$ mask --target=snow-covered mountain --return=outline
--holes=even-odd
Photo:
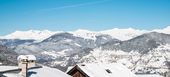
[[[58,33],[38,43],[34,43],[29,45],[20,45],[15,48],[15,51],[19,54],[33,54],[37,56],[38,57],[38,61],[44,64],[54,67],[63,68],[61,67],[66,67],[72,65],[73,65],[78,62],[79,59],[84,56],[88,54],[89,52],[90,51],[99,46],[105,43],[111,41],[109,40],[120,41],[118,40],[113,38],[107,35],[101,35],[95,36],[96,40],[91,39],[87,39],[80,37],[74,35],[70,33]]]
[[[166,72],[170,67],[170,45],[168,44],[164,44],[166,45],[161,45],[154,49],[149,51],[147,54],[142,54],[138,52],[135,51],[127,52],[120,50],[102,50],[99,48],[97,48],[92,51],[90,51],[90,53],[82,58],[81,58],[80,62],[91,63],[107,63],[111,63],[116,62],[121,63],[128,67],[130,69],[135,73],[144,73],[153,74],[157,73],[158,74],[162,74]]]
[[[0,45],[4,45],[10,48],[14,48],[15,46],[22,45],[27,45],[31,44],[35,42],[35,40],[29,40],[31,39],[26,40],[14,39],[0,39]]]
[[[81,37],[87,39],[91,39],[95,40],[96,38],[95,37],[98,33],[94,31],[85,30],[81,29],[78,29],[78,30],[70,32],[68,33],[72,33],[74,36]]]
[[[167,27],[163,29],[154,29],[153,31],[161,33],[170,34],[170,26]]]
[[[136,73],[157,73],[161,74],[168,70],[170,67],[170,56],[169,58],[170,52],[170,43],[169,38],[170,40],[170,35],[168,34],[159,33],[155,32],[150,32],[152,33],[146,33],[142,35],[136,37],[132,39],[125,41],[121,41],[114,44],[115,43],[110,42],[106,43],[103,45],[94,49],[87,55],[82,58],[81,58],[80,62],[85,62],[89,63],[94,62],[102,62],[106,63],[119,62],[125,65],[129,68]]]
[[[116,44],[110,43],[112,42],[105,43],[102,47],[102,49],[113,50],[120,50],[120,49],[127,52],[134,51],[136,51],[142,53],[146,53],[153,49],[153,48],[157,48],[159,45],[163,45],[169,43],[170,43],[170,39],[169,41],[170,35],[168,34],[166,34],[154,32],[149,32],[151,33],[146,33],[142,35],[136,37],[132,39],[124,41],[122,41]]]
[[[40,31],[38,30],[29,30],[27,31],[16,31],[12,33],[5,36],[1,36],[1,39],[29,39],[36,40],[40,41],[45,39],[58,32],[55,32],[47,30]]]
[[[170,26],[167,27],[163,29],[159,29],[149,30],[151,31],[147,30],[140,30],[131,28],[123,29],[116,28],[107,30],[99,31],[92,31],[81,29],[79,29],[75,31],[69,31],[66,33],[70,33],[74,35],[74,36],[81,37],[87,39],[91,39],[95,40],[96,39],[95,36],[97,35],[106,34],[112,36],[114,38],[124,41],[124,40],[128,40],[140,35],[145,34],[143,33],[154,32],[152,31],[156,32],[168,34],[170,34]],[[27,31],[16,31],[12,33],[5,36],[0,36],[1,39],[31,39],[41,41],[57,33],[62,33],[65,31],[57,31],[41,30],[43,31],[37,30],[29,30]]]
[[[17,53],[7,47],[3,45],[0,45],[0,65],[16,65],[17,63],[16,59],[17,57]]]
[[[130,28],[126,29],[114,29],[102,31],[92,31],[84,30],[80,29],[76,31],[62,32],[57,32],[45,31],[44,33],[40,31],[35,31],[23,32],[19,31],[19,33],[15,32],[11,34],[10,34],[5,37],[9,36],[8,40],[4,39],[0,40],[0,44],[8,46],[9,49],[12,44],[12,49],[18,54],[34,54],[38,58],[38,62],[45,65],[53,67],[56,67],[62,70],[66,70],[66,67],[79,63],[88,62],[86,63],[93,62],[107,62],[105,63],[119,62],[125,65],[132,70],[137,73],[145,72],[146,73],[159,73],[168,68],[169,68],[169,60],[170,58],[168,57],[169,53],[170,37],[170,32],[169,34],[170,27],[168,27],[164,29],[157,29],[149,31],[145,30],[138,30]],[[40,40],[42,41],[37,42],[26,40],[31,39]],[[12,39],[13,38],[21,38],[17,40]],[[157,68],[161,68],[162,69],[157,69]],[[21,39],[25,39],[25,40],[21,40]],[[152,69],[147,69],[150,68]]]
[[[167,55],[165,56],[164,57],[161,53],[165,50],[166,53],[169,53],[168,47],[170,43],[169,38],[170,40],[170,35],[168,34],[153,32],[149,32],[151,33],[146,33],[138,36],[129,40],[123,41],[110,37],[112,36],[106,35],[96,35],[95,38],[97,39],[89,39],[76,36],[70,33],[58,33],[38,43],[33,43],[29,45],[20,45],[15,48],[15,52],[19,54],[33,54],[37,56],[40,63],[53,67],[56,67],[62,70],[66,70],[65,66],[66,67],[79,63],[88,62],[86,63],[93,62],[104,62],[109,63],[116,62],[120,62],[127,66],[129,68],[137,73],[141,72],[140,70],[145,73],[148,72],[148,70],[145,69],[147,68],[153,68],[149,70],[150,73],[160,73],[159,69],[154,69],[159,67],[156,67],[151,67],[152,64],[157,64],[149,61],[153,60],[161,58],[159,57],[162,55],[163,57],[162,61],[156,66],[158,66],[165,69],[166,71],[169,66],[165,65],[162,65],[162,63],[166,64],[169,63],[169,59],[170,59]],[[161,55],[156,56],[152,54],[158,55],[156,54],[160,54]],[[163,49],[161,51],[160,47],[161,48]],[[156,50],[158,51],[156,53],[155,49]],[[145,63],[148,62],[148,64]],[[152,58],[150,57],[153,56]]]
[[[115,28],[113,29],[101,31],[89,31],[87,30],[79,29],[70,33],[74,34],[76,36],[88,39],[94,39],[95,40],[96,39],[95,36],[98,35],[104,34],[112,36],[114,38],[124,41],[124,40],[128,40],[140,35],[149,31],[144,30],[138,30],[131,28],[125,29],[121,29]]]
[[[122,29],[114,28],[114,29],[102,31],[99,33],[106,34],[107,34],[117,39],[124,41],[124,40],[128,40],[140,35],[145,33],[149,31],[145,30],[139,30],[131,28],[126,29]]]

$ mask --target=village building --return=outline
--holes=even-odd
[[[105,64],[101,63],[92,63],[90,64],[77,64],[77,65],[73,67],[68,69],[67,71],[67,75],[68,74],[74,77],[135,77],[137,76],[133,73],[127,68],[123,65],[118,63]]]
[[[21,55],[17,58],[18,62],[18,66],[0,66],[0,77],[72,77],[67,74],[55,68],[45,67],[47,66],[41,66],[37,64],[36,63],[36,57],[32,55]]]

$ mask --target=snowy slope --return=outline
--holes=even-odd
[[[89,55],[84,56],[81,60],[81,62],[90,63],[111,63],[116,62],[121,63],[128,67],[130,69],[135,73],[150,73],[154,74],[156,73],[158,74],[163,73],[167,71],[168,71],[170,60],[170,45],[168,44],[164,44],[166,45],[161,45],[158,47],[152,50],[146,54],[142,54],[134,51],[130,52],[125,52],[121,50],[102,50],[99,48],[95,49],[92,51],[91,51]]]
[[[167,34],[170,34],[170,26],[167,27],[163,29],[156,29],[152,31],[154,31]]]
[[[121,29],[115,28],[113,29],[101,31],[91,31],[87,30],[79,29],[70,33],[74,34],[76,36],[81,37],[87,39],[95,39],[93,40],[97,39],[94,37],[102,34],[106,34],[112,36],[112,37],[123,41],[126,40],[133,38],[147,32],[148,31],[142,30],[136,30],[131,28],[125,29]]]
[[[149,32],[145,30],[139,30],[131,28],[126,29],[122,29],[114,28],[114,29],[102,31],[100,31],[100,33],[105,34],[111,35],[113,37],[117,39],[122,40],[122,41],[131,39],[144,33]]]
[[[91,39],[95,40],[96,38],[95,37],[97,34],[97,32],[87,30],[79,29],[78,30],[70,32],[71,33],[75,36],[80,37],[87,39]]]

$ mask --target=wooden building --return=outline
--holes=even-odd
[[[97,63],[93,63],[91,64],[78,64],[75,66],[67,70],[67,74],[71,75],[73,77],[135,77],[137,76],[133,73],[131,71],[121,64],[116,63],[108,64]]]
[[[77,65],[68,72],[66,73],[74,77],[89,77],[82,69],[81,71],[81,67],[80,69],[78,65]]]

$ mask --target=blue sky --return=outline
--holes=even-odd
[[[164,28],[169,25],[170,25],[170,0],[0,0],[0,35],[4,35],[13,32],[17,30],[31,30],[29,29],[43,30],[45,29],[55,31],[71,31],[79,29],[83,29],[94,30],[94,31],[110,29],[115,28],[129,28],[129,27],[137,29],[145,29],[149,30],[157,28]]]

